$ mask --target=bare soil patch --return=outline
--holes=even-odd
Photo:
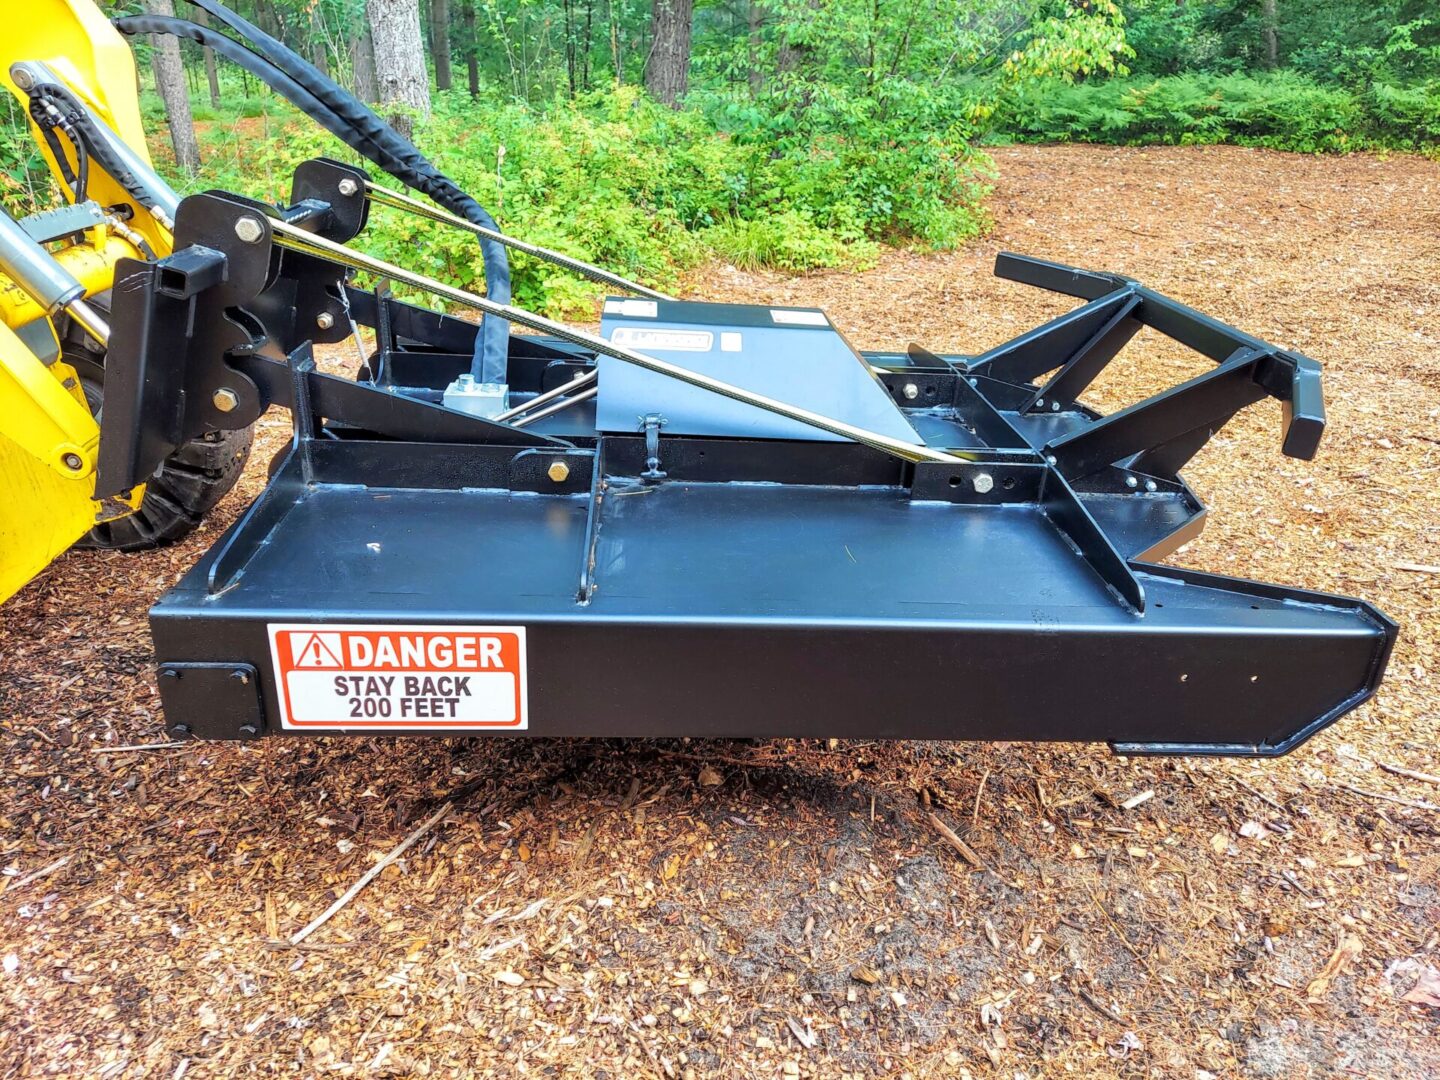
[[[1207,531],[1178,560],[1198,568],[1369,597],[1403,623],[1403,637],[1379,697],[1282,762],[1123,760],[1096,746],[428,740],[282,741],[109,754],[98,749],[163,740],[144,611],[256,493],[289,419],[265,417],[247,479],[191,544],[142,557],[72,553],[0,611],[0,748],[7,777],[0,808],[0,1075],[147,1076],[251,1075],[680,1077],[761,1076],[1431,1077],[1440,1074],[1440,1009],[1416,1002],[1440,957],[1440,810],[1440,787],[1379,765],[1440,774],[1437,738],[1440,616],[1440,164],[1412,158],[1313,158],[1231,149],[1025,148],[1000,151],[992,236],[953,255],[887,254],[871,273],[786,279],[713,267],[692,283],[697,296],[823,305],[858,345],[979,350],[1064,308],[1063,302],[989,276],[1001,248],[1124,273],[1326,364],[1331,430],[1315,463],[1280,457],[1277,411],[1260,407],[1233,422],[1187,473],[1213,511]],[[456,811],[300,948],[285,941],[449,798]],[[1111,373],[1090,400],[1112,409],[1189,371],[1180,353],[1159,344]],[[926,803],[990,869],[970,865],[926,823]]]

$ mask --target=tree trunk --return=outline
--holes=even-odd
[[[362,100],[369,103],[378,102],[378,89],[375,65],[373,40],[367,22],[350,41],[350,49],[352,64],[354,93]]]
[[[748,87],[752,100],[759,97],[763,89],[763,75],[759,66],[759,55],[761,44],[761,10],[757,0],[750,0],[747,6],[748,26]]]
[[[220,104],[220,89],[217,64],[213,50],[208,46],[203,48],[203,55],[205,71],[208,84],[209,95],[212,107],[218,108]],[[207,14],[203,10],[194,9],[191,14],[195,22],[202,26],[209,26]]]
[[[621,35],[619,21],[614,9],[614,0],[608,0],[609,14],[610,45],[615,86],[620,87],[624,82],[623,63],[621,48]]]
[[[1264,52],[1264,66],[1271,71],[1278,67],[1278,0],[1261,0],[1262,43]]]
[[[154,35],[152,63],[158,91],[163,101],[177,164],[186,175],[193,176],[198,173],[200,162],[198,143],[195,134],[178,39],[171,35]],[[155,15],[174,17],[173,0],[147,0],[147,9]]]
[[[463,0],[462,14],[463,30],[465,37],[464,48],[466,61],[468,88],[471,97],[479,97],[478,39],[476,22],[475,7],[476,0]]]
[[[308,37],[311,63],[324,74],[329,76],[329,62],[326,38],[326,32],[323,22],[319,3],[317,1],[310,11],[309,21],[310,31]]]
[[[645,71],[646,89],[661,102],[677,109],[687,90],[691,43],[693,0],[654,0],[652,11],[652,44]]]
[[[366,9],[372,36],[380,104],[396,108],[389,118],[394,127],[408,138],[413,133],[414,115],[426,120],[432,111],[418,4],[418,0],[367,0]]]
[[[451,89],[453,80],[451,56],[449,0],[430,0],[430,22],[432,55],[435,68],[435,77],[437,90],[444,91]]]

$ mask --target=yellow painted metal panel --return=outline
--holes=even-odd
[[[0,433],[0,474],[5,489],[0,494],[0,603],[11,596],[71,546],[95,523],[96,504],[92,501],[93,478],[66,479]]]
[[[82,99],[137,155],[149,162],[139,104],[137,73],[130,47],[92,0],[28,0],[5,7],[4,33],[0,35],[0,83],[27,106],[29,98],[15,87],[8,71],[15,61],[42,61]],[[173,239],[103,170],[93,169],[89,196],[107,206],[125,204],[135,210],[129,225],[144,235],[159,256],[170,254]],[[43,140],[35,138],[62,190],[55,162]]]

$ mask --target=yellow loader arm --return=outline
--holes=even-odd
[[[45,134],[30,114],[32,133],[68,206],[18,223],[7,214],[0,215],[0,475],[5,479],[0,501],[0,601],[4,601],[99,522],[132,513],[144,496],[140,487],[121,499],[95,501],[95,467],[100,431],[74,368],[62,358],[61,335],[78,336],[81,328],[101,347],[108,332],[104,315],[87,301],[111,287],[116,262],[122,258],[156,258],[170,253],[171,237],[162,213],[148,210],[98,162],[90,161],[85,189],[77,192],[78,151],[73,140]],[[129,47],[91,0],[28,0],[7,13],[6,32],[0,39],[0,80],[30,113],[35,81],[52,80],[74,97],[97,127],[148,170],[150,166],[139,110],[136,70]],[[83,229],[69,232],[59,248],[48,233],[78,224]]]

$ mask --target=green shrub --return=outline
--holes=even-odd
[[[985,222],[980,206],[987,159],[968,150],[959,136],[896,133],[901,120],[850,136],[829,134],[783,140],[742,124],[725,131],[714,114],[697,108],[676,111],[659,106],[632,87],[534,106],[497,99],[474,100],[460,91],[436,96],[433,117],[416,132],[416,144],[515,235],[665,289],[675,284],[682,272],[716,256],[744,267],[799,272],[816,268],[870,266],[877,255],[876,240],[946,246],[976,234]],[[265,95],[248,101],[227,99],[199,129],[204,166],[199,179],[170,178],[182,192],[221,187],[271,202],[286,199],[293,167],[310,156],[324,155],[355,161],[356,154],[277,99]],[[483,264],[477,243],[463,232],[383,208],[374,209],[363,243],[367,251],[470,289],[483,286]],[[590,315],[604,288],[516,252],[511,255],[514,302],[553,315]],[[145,102],[157,163],[168,168],[167,132],[153,98]]]
[[[995,129],[1023,141],[1071,141],[1134,144],[1206,144],[1222,142],[1302,152],[1341,152],[1362,149],[1422,149],[1440,146],[1440,86],[1396,87],[1374,82],[1363,93],[1337,86],[1323,86],[1295,73],[1281,72],[1265,76],[1188,74],[1155,78],[1111,79],[1067,86],[1053,83],[1030,95],[1015,94],[1002,101],[994,117]]]

